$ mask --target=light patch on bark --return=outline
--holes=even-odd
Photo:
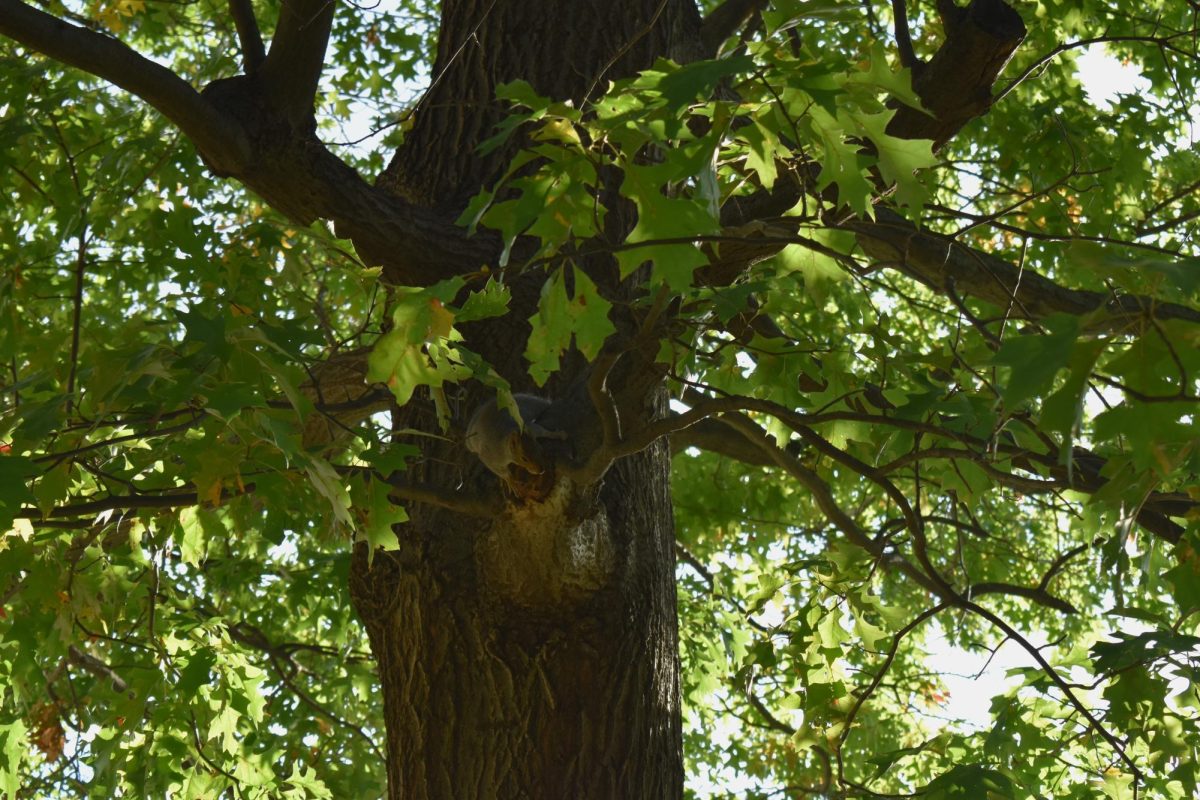
[[[570,481],[560,480],[545,501],[509,506],[477,539],[475,553],[484,588],[502,602],[550,613],[567,611],[607,585],[614,573],[616,558],[607,514],[602,504],[581,499],[579,489]],[[582,505],[587,512],[581,517],[579,511]]]

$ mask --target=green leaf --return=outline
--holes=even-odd
[[[185,328],[184,342],[200,345],[200,354],[222,361],[227,360],[233,349],[227,340],[226,317],[223,313],[206,314],[197,307],[193,306],[184,311],[176,311],[175,314]]]
[[[876,41],[872,45],[865,69],[850,74],[846,83],[851,86],[865,86],[883,90],[910,107],[929,114],[912,88],[911,71],[906,68],[893,72],[889,65],[889,53],[882,42]]]
[[[38,507],[44,516],[49,516],[54,506],[67,497],[70,486],[72,469],[70,463],[64,463],[47,471],[41,475],[33,489],[33,493],[36,497]],[[0,476],[0,482],[5,479]],[[0,498],[0,505],[4,502]]]
[[[179,544],[182,561],[193,566],[199,565],[204,560],[206,541],[206,537],[204,527],[200,517],[202,510],[197,507],[189,507],[182,510],[179,515],[179,521],[181,533]]]
[[[756,174],[763,187],[767,189],[773,188],[778,173],[776,159],[786,157],[787,151],[782,145],[776,133],[756,119],[752,123],[739,130],[737,135],[747,143],[746,166]]]
[[[1196,652],[1200,645],[1200,637],[1168,631],[1149,631],[1141,634],[1135,635],[1117,632],[1110,634],[1116,640],[1095,643],[1091,649],[1092,658],[1097,672],[1117,672],[1137,664],[1145,664],[1178,653]]]
[[[211,648],[202,648],[192,653],[180,674],[176,687],[179,692],[189,695],[198,690],[201,686],[208,685],[212,680],[212,669],[216,662],[216,654]]]
[[[27,486],[28,479],[38,474],[39,470],[35,463],[26,457],[0,453],[0,530],[7,530],[11,525],[16,514],[24,504],[36,502],[36,498]]]
[[[1027,334],[1007,337],[992,361],[997,364],[1011,367],[1001,395],[1007,408],[1016,409],[1026,400],[1047,390],[1059,370],[1068,365],[1079,330],[1078,317],[1064,314],[1054,314],[1043,322],[1048,331],[1044,334]]]
[[[626,165],[625,178],[621,188],[622,194],[636,204],[638,211],[637,224],[626,239],[626,247],[616,252],[622,276],[627,277],[648,260],[653,264],[652,283],[663,281],[675,292],[684,292],[690,287],[694,270],[708,261],[692,240],[696,235],[717,233],[720,226],[703,200],[684,197],[668,197],[662,189],[673,177],[674,168],[670,165]],[[677,239],[683,241],[663,242]]]
[[[594,359],[607,339],[615,329],[609,318],[611,304],[600,295],[595,285],[582,269],[571,269],[574,292],[569,295],[567,290],[566,269],[560,268],[553,273],[543,285],[537,314],[530,318],[532,329],[525,351],[525,357],[530,363],[529,373],[538,385],[543,385],[550,375],[559,368],[561,354],[573,343],[588,360]]]
[[[404,472],[408,467],[408,459],[416,458],[421,455],[421,449],[415,445],[401,443],[397,443],[384,446],[374,442],[369,449],[362,454],[363,460],[377,472],[385,476],[390,475],[395,472]]]
[[[1106,342],[1099,340],[1077,342],[1073,348],[1068,364],[1069,374],[1062,386],[1047,397],[1042,406],[1042,422],[1050,430],[1062,433],[1064,437],[1064,451],[1069,452],[1072,435],[1082,425],[1084,400],[1088,380],[1098,358],[1105,350]]]
[[[856,3],[845,0],[776,0],[770,4],[770,9],[763,9],[761,13],[768,33],[773,34],[793,28],[810,19],[851,21],[857,18],[860,10]]]
[[[332,800],[333,795],[324,783],[318,778],[315,770],[307,767],[303,767],[297,762],[293,762],[291,772],[286,779],[287,785],[294,787],[294,791],[285,792],[285,797],[297,800],[308,800],[312,798],[319,800]]]
[[[683,107],[698,98],[705,99],[711,96],[721,81],[738,74],[750,71],[754,66],[753,60],[747,55],[735,55],[725,58],[710,60],[694,61],[682,66],[660,61],[655,64],[655,68],[666,73],[658,82],[658,89],[670,107],[677,108]]]
[[[30,448],[40,446],[43,440],[52,432],[59,429],[62,425],[64,409],[67,398],[65,395],[59,395],[40,403],[27,403],[19,410],[20,423],[12,437],[11,448],[20,452]]]
[[[206,741],[211,741],[219,738],[219,747],[224,752],[231,755],[237,752],[238,748],[237,735],[237,728],[241,715],[230,705],[226,705],[219,711],[210,724],[206,737]]]
[[[822,151],[820,158],[821,170],[817,184],[819,191],[836,184],[839,200],[860,214],[873,217],[872,202],[873,190],[866,172],[866,159],[859,153],[860,147],[846,142],[846,129],[823,109],[816,107],[811,110],[812,123],[821,141]]]
[[[1200,608],[1200,560],[1192,550],[1192,554],[1187,560],[1168,571],[1163,576],[1173,586],[1173,595],[1181,610],[1185,613],[1193,613]]]
[[[231,420],[243,409],[252,407],[265,408],[266,404],[261,397],[258,387],[248,383],[230,382],[215,386],[208,391],[207,402],[207,409],[226,420]]]
[[[994,768],[981,764],[959,764],[944,773],[926,786],[922,794],[932,800],[950,800],[958,798],[962,800],[985,798],[989,800],[1016,800],[1016,788],[1010,778]]]
[[[504,315],[508,310],[511,297],[511,292],[508,287],[493,277],[490,277],[482,289],[471,293],[462,307],[455,316],[456,323],[467,322],[491,318]]]
[[[928,740],[918,746],[901,748],[870,757],[867,761],[878,767],[873,774],[873,778],[878,778],[887,772],[894,764],[907,757],[918,755],[935,744],[935,740]]]
[[[335,519],[348,527],[352,527],[352,521],[348,511],[350,504],[350,499],[348,491],[341,478],[334,469],[327,461],[317,458],[312,458],[306,466],[306,472],[313,486],[327,501]]]
[[[0,724],[0,754],[3,758],[3,763],[0,767],[0,789],[10,798],[17,798],[23,782],[22,764],[26,751],[26,741],[28,732],[22,720],[18,719],[6,724]]]
[[[876,114],[850,113],[849,117],[858,127],[861,133],[869,138],[875,146],[879,168],[885,180],[895,185],[896,197],[902,205],[918,209],[923,205],[929,193],[916,174],[917,172],[937,165],[939,161],[932,153],[932,142],[928,140],[899,139],[888,134],[885,129],[896,113],[892,108]]]
[[[403,507],[392,503],[387,484],[377,479],[367,477],[354,483],[354,506],[359,512],[360,521],[356,529],[356,538],[368,544],[368,563],[372,563],[376,549],[393,550],[399,548],[399,541],[392,526],[408,521],[408,515]]]
[[[445,303],[462,287],[463,279],[455,278],[421,290],[405,290],[399,293],[393,313],[393,328],[377,340],[368,358],[367,381],[387,384],[399,405],[406,404],[416,389],[423,386],[439,389],[446,381],[456,382],[470,376],[471,372],[463,363],[457,345],[449,343],[459,338],[454,328],[455,314]]]
[[[1070,259],[1081,266],[1111,279],[1127,290],[1137,292],[1146,291],[1148,285],[1153,290],[1160,288],[1180,292],[1185,296],[1194,296],[1200,292],[1200,257],[1177,255],[1170,257],[1143,254],[1133,257],[1099,243],[1086,241],[1073,241],[1067,251]]]

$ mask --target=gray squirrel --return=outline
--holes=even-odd
[[[503,479],[511,478],[510,468],[515,466],[532,475],[540,475],[544,472],[537,440],[548,439],[566,440],[566,432],[548,429],[538,422],[539,416],[552,404],[544,398],[528,394],[514,394],[513,398],[522,419],[523,427],[494,399],[480,406],[470,418],[464,441],[467,449],[476,454],[489,470]]]

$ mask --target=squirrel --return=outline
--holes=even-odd
[[[537,445],[539,439],[553,439],[566,440],[566,432],[551,430],[538,423],[538,417],[552,404],[544,398],[528,394],[514,394],[513,398],[520,414],[523,426],[493,399],[479,407],[470,418],[465,437],[466,448],[475,453],[490,471],[506,481],[511,477],[510,469],[515,466],[532,475],[541,475],[545,470],[539,461],[540,451]]]

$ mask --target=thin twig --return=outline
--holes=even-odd
[[[1191,30],[1166,37],[1146,36],[1099,36],[1062,44],[1039,58],[1011,81],[1007,85],[993,101],[993,105],[999,102],[1035,72],[1059,55],[1070,50],[1089,46],[1093,44],[1113,42],[1139,42],[1155,44],[1168,50],[1183,52],[1168,44],[1171,39],[1191,35]]]
[[[1041,653],[1039,649],[997,615],[965,598],[961,598],[958,605],[990,622],[1023,648],[1065,696],[1070,704],[1086,719],[1091,727],[1109,744],[1120,759],[1128,766],[1134,777],[1135,786],[1143,782],[1143,777],[1140,769],[1126,751],[1123,743],[1111,732],[1104,727],[1097,718],[1076,696],[1069,685],[1049,663]]]
[[[841,753],[852,729],[853,723],[861,708],[879,686],[897,655],[900,644],[905,636],[925,621],[949,607],[949,602],[942,602],[924,611],[908,623],[896,633],[883,663],[864,691],[858,695],[846,717],[835,753],[837,763],[838,781],[842,784],[848,784],[844,771],[844,766]]]
[[[902,67],[913,69],[920,63],[916,57],[913,46],[906,13],[905,0],[892,0],[892,5],[894,21],[896,43]]]

